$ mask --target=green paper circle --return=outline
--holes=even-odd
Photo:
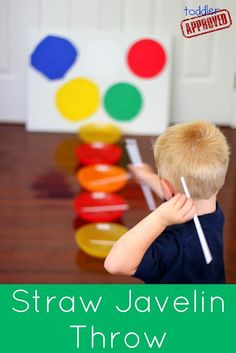
[[[142,100],[143,102],[142,96],[139,90],[134,86],[128,83],[117,83],[109,88],[105,94],[104,101],[104,106],[108,114],[113,118],[120,121],[129,121],[136,117],[140,111],[142,106]]]

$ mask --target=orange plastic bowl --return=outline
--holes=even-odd
[[[106,164],[97,164],[95,165],[83,167],[76,173],[76,177],[81,186],[86,189],[90,191],[95,191],[114,192],[119,190],[123,188],[126,184],[128,180],[128,174],[125,169],[120,167]]]

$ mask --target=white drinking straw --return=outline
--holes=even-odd
[[[127,174],[104,178],[92,180],[90,183],[91,185],[96,186],[108,184],[119,182],[131,178],[131,176],[128,172]]]
[[[137,165],[141,165],[142,163],[142,161],[137,142],[135,139],[126,139],[126,148],[130,159],[132,164]],[[148,206],[149,210],[154,210],[156,207],[156,205],[150,188],[146,185],[142,183],[140,185],[145,198],[146,202]]]
[[[95,213],[99,212],[116,211],[128,210],[129,209],[129,205],[127,204],[122,204],[118,205],[110,205],[94,206],[90,206],[82,207],[80,210],[80,211],[85,212],[90,212]]]
[[[195,214],[193,218],[198,235],[201,245],[205,258],[207,264],[209,264],[212,260],[212,256],[209,248],[204,234],[199,220],[198,216]],[[185,193],[187,198],[190,198],[190,194],[185,181],[184,177],[180,177],[181,182]]]
[[[115,244],[115,241],[107,240],[101,240],[91,239],[90,242],[91,243],[95,245],[107,245],[111,246]]]

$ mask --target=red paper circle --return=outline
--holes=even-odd
[[[121,148],[115,145],[110,144],[106,144],[100,142],[89,144],[82,144],[76,148],[76,155],[79,160],[82,164],[88,165],[97,164],[113,164],[117,163],[121,156],[122,152]]]
[[[166,54],[164,49],[160,43],[155,40],[151,39],[143,39],[134,43],[130,48],[128,52],[127,58],[128,64],[133,73],[140,77],[145,78],[151,78],[157,75],[161,72],[165,65],[166,61]]]
[[[89,222],[108,222],[113,221],[121,217],[125,211],[127,207],[127,203],[125,199],[119,195],[110,193],[100,192],[88,192],[82,194],[75,198],[74,203],[74,207],[79,217]],[[121,206],[121,210],[113,210],[117,207]],[[108,209],[104,211],[104,205]],[[99,207],[102,209],[99,212]]]

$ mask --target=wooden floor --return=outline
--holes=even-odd
[[[75,135],[63,134],[26,133],[23,126],[17,125],[0,125],[0,271],[0,283],[138,283],[139,281],[132,278],[107,274],[103,268],[103,261],[88,256],[78,249],[74,240],[74,234],[76,229],[83,224],[75,215],[72,206],[74,196],[79,192],[79,187],[73,174],[76,167],[76,163],[73,153],[75,147],[79,142]],[[225,229],[225,258],[228,283],[236,283],[236,130],[228,128],[222,128],[230,144],[232,150],[231,163],[225,186],[219,194],[219,200],[224,211],[226,220]],[[119,222],[130,228],[148,213],[142,194],[138,185],[131,181],[120,193],[129,200],[130,208]],[[152,137],[138,137],[143,159],[153,165],[151,146]],[[120,165],[125,165],[128,157],[124,156]]]

